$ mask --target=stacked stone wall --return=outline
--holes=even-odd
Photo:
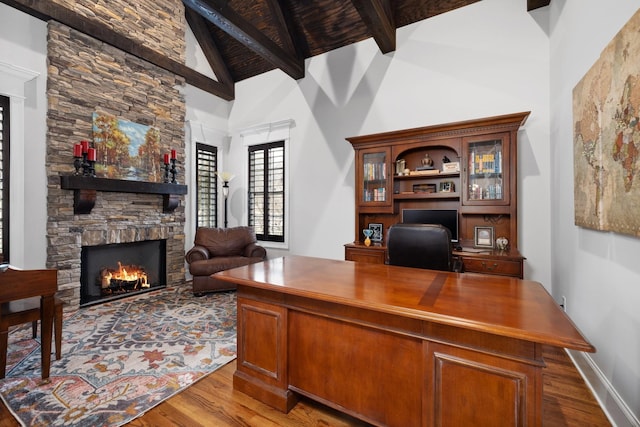
[[[92,141],[92,116],[94,112],[112,115],[125,120],[159,128],[161,153],[175,148],[179,159],[184,159],[184,123],[186,111],[184,98],[178,89],[185,84],[182,78],[54,21],[48,23],[47,136],[47,156],[46,160],[48,195],[48,240],[47,267],[58,269],[59,289],[69,308],[77,308],[80,300],[80,262],[82,246],[132,242],[159,238],[167,239],[167,285],[176,285],[184,282],[184,218],[184,195],[177,209],[170,213],[163,213],[162,195],[97,191],[97,202],[89,215],[75,215],[73,211],[74,191],[60,189],[60,174],[73,174],[73,145],[84,139]],[[184,183],[184,169],[180,169],[179,181]]]
[[[184,16],[184,6],[181,0],[47,0],[65,7],[86,18],[106,26],[116,32],[164,55],[178,62],[184,63],[186,52],[185,32],[186,20]]]

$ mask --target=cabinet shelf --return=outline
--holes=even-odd
[[[443,172],[436,174],[414,175],[395,175],[393,180],[398,180],[402,181],[407,180],[419,180],[430,179],[451,178],[460,177],[460,172],[451,172],[441,173]]]
[[[486,173],[480,173],[470,174],[469,177],[471,179],[489,179],[502,178],[502,173],[500,172],[488,172]]]
[[[393,195],[394,200],[406,200],[441,199],[450,199],[454,200],[459,199],[460,196],[458,192],[438,192],[436,193],[399,193]]]

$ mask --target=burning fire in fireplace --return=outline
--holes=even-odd
[[[150,287],[146,273],[143,268],[133,265],[123,265],[118,261],[118,269],[111,269],[105,268],[100,271],[100,278],[102,294],[107,295],[128,292]]]

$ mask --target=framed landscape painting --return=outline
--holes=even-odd
[[[160,146],[160,134],[157,128],[132,122],[105,114],[93,113],[93,144],[96,151],[96,176],[105,178],[157,182],[161,182],[163,177]]]

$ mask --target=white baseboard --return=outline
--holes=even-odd
[[[589,354],[582,352],[571,350],[567,350],[569,356],[584,379],[587,385],[591,390],[599,404],[614,427],[640,427],[640,422],[613,387],[609,381],[595,363]]]

